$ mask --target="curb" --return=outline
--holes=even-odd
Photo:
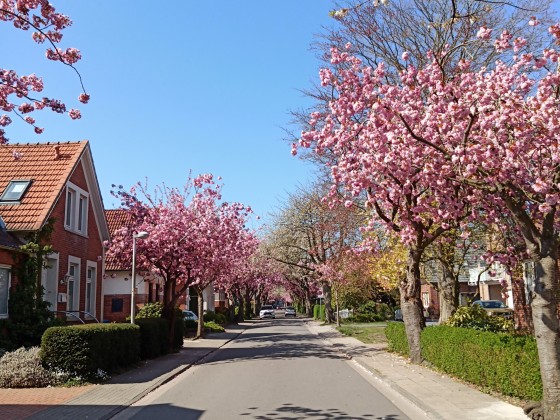
[[[429,406],[391,380],[376,369],[371,367],[366,363],[360,361],[360,357],[354,357],[350,354],[339,350],[334,350],[340,355],[346,359],[348,359],[355,369],[360,370],[380,385],[385,387],[396,393],[410,404],[423,413],[427,417],[436,420],[447,420],[437,413]],[[327,344],[333,345],[333,343],[330,339],[319,332],[312,329],[312,322],[305,322],[310,332],[316,335]],[[390,399],[393,399],[391,395],[384,395]],[[379,388],[377,389],[384,394],[383,389]]]
[[[374,368],[370,368],[367,364],[361,362],[353,358],[352,362],[358,370],[359,368],[382,385],[389,388],[393,391],[397,393],[405,399],[428,417],[437,420],[446,420],[445,418],[432,410],[429,406],[425,404],[419,399],[407,391],[378,371]]]

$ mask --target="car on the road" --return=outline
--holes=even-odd
[[[263,305],[259,313],[259,317],[260,319],[269,318],[275,318],[275,313],[274,309],[272,305]]]
[[[198,320],[198,316],[193,312],[189,310],[183,310],[183,316],[185,320],[196,321]]]
[[[514,310],[506,305],[502,302],[498,300],[477,300],[472,303],[473,306],[479,306],[483,308],[487,312],[491,315],[497,315],[502,316],[506,318],[513,318]]]
[[[286,307],[284,313],[284,317],[289,317],[291,316],[295,318],[297,315],[296,316],[296,311],[294,307]]]

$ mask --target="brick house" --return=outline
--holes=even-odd
[[[16,284],[14,255],[18,255],[18,246],[25,241],[27,236],[40,231],[48,224],[52,222],[53,231],[49,242],[54,252],[47,256],[45,267],[42,273],[42,284],[44,288],[44,300],[48,302],[51,310],[71,321],[95,321],[103,318],[102,294],[103,262],[103,242],[110,237],[103,210],[103,204],[95,170],[90,146],[88,141],[62,143],[10,144],[0,146],[0,216],[2,220],[0,238],[0,308],[6,308],[5,313],[0,310],[0,318],[10,317],[7,305],[10,288]]]
[[[113,258],[107,257],[104,279],[104,320],[111,322],[123,322],[130,315],[131,305],[131,287],[132,283],[131,262],[125,263],[119,261]],[[160,280],[157,277],[141,271],[136,271],[136,282],[135,303],[136,307],[142,307],[144,304],[163,300],[163,287]],[[105,210],[105,214],[111,236],[117,230],[125,226],[131,226],[131,220],[129,215],[124,209],[112,209]]]
[[[131,263],[125,264],[107,256],[105,265],[106,267],[104,279],[104,320],[111,322],[122,322],[130,315],[131,303]],[[136,275],[135,304],[138,309],[148,303],[163,301],[163,281],[155,274],[137,270]],[[125,209],[106,209],[105,213],[111,237],[117,229],[125,226],[131,226],[132,222]],[[203,290],[204,304],[204,312],[215,311],[215,307],[227,307],[225,292],[218,293],[219,301],[214,299],[216,295],[212,284]],[[197,295],[193,287],[189,287],[183,296],[178,297],[178,308],[194,311],[198,316]]]

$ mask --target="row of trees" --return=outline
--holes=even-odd
[[[255,260],[259,242],[256,233],[245,227],[252,212],[250,208],[239,203],[221,202],[221,185],[217,184],[211,174],[205,174],[189,180],[183,189],[160,187],[152,195],[148,191],[146,185],[138,184],[129,191],[119,188],[114,194],[120,198],[122,206],[130,215],[131,225],[124,226],[114,234],[107,255],[127,263],[131,260],[133,234],[143,231],[150,233],[147,238],[137,242],[137,267],[163,280],[163,317],[170,321],[170,343],[173,339],[176,309],[180,295],[184,296],[189,286],[197,290],[199,315],[203,313],[203,290],[213,283],[215,289],[226,290],[234,300],[239,301],[254,290],[262,290],[263,277],[255,272],[255,265],[248,262]],[[197,335],[204,336],[203,321],[201,315]]]
[[[363,2],[351,4],[335,13],[344,28],[328,35],[320,48],[328,49],[328,64],[320,73],[320,86],[309,93],[317,99],[317,105],[302,122],[304,129],[292,151],[309,150],[308,157],[327,168],[331,183],[329,201],[350,206],[357,200],[365,201],[370,217],[368,229],[373,230],[380,224],[399,237],[406,250],[406,272],[399,282],[400,297],[412,362],[421,362],[420,332],[424,325],[420,292],[420,265],[428,248],[445,239],[453,251],[440,254],[455,256],[456,237],[467,238],[482,223],[502,233],[511,243],[487,255],[487,261],[505,261],[511,266],[522,260],[532,260],[535,265],[535,286],[531,301],[534,330],[537,341],[544,388],[544,409],[546,418],[557,418],[560,410],[560,347],[558,315],[558,226],[557,207],[560,200],[560,152],[558,148],[560,112],[560,77],[556,47],[560,42],[560,25],[545,25],[548,5],[543,2],[517,2],[514,8],[506,8],[505,3],[470,0]]]

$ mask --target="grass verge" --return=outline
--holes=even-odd
[[[353,324],[346,324],[336,328],[338,331],[347,336],[353,337],[367,344],[387,344],[387,339],[384,332],[387,323],[367,323],[363,324],[355,323]]]

